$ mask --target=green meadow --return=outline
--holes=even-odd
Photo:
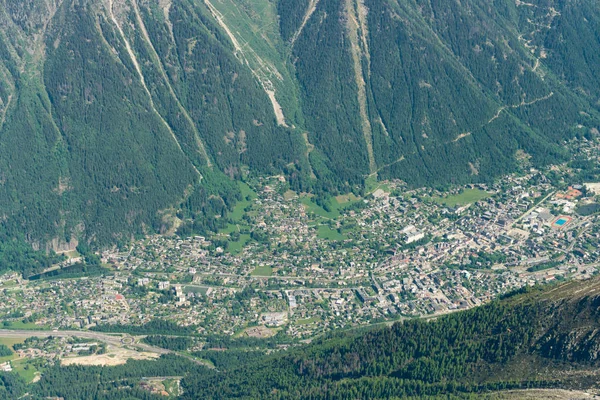
[[[445,205],[451,207],[462,206],[473,203],[491,196],[491,194],[485,191],[478,189],[466,189],[458,194],[454,195],[450,195],[445,197],[441,197],[437,196],[432,198],[434,202]]]

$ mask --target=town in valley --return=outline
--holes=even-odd
[[[243,198],[229,218],[227,226],[218,233],[185,237],[173,235],[152,235],[133,242],[128,248],[106,250],[98,255],[101,273],[67,275],[59,273],[84,261],[77,252],[66,253],[64,262],[31,279],[11,272],[0,277],[0,312],[5,330],[118,332],[123,326],[142,326],[158,319],[188,330],[195,349],[202,349],[207,336],[272,340],[286,344],[304,342],[334,330],[354,328],[412,318],[432,317],[477,306],[519,288],[571,279],[585,279],[597,274],[600,266],[600,183],[585,180],[584,171],[572,162],[539,170],[529,167],[526,154],[522,156],[521,173],[508,175],[492,184],[467,185],[440,191],[429,188],[414,189],[399,181],[371,182],[365,193],[339,196],[320,204],[308,194],[291,192],[284,177],[248,178],[242,185]],[[100,355],[119,346],[92,339],[29,339],[18,346],[20,358],[64,359]],[[600,142],[583,140],[569,143],[575,160],[600,161]]]

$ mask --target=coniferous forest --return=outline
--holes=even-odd
[[[281,0],[268,4],[272,12],[259,12],[259,3],[240,1],[233,16],[219,21],[208,3],[192,0],[168,1],[168,13],[159,0],[139,1],[6,0],[0,7],[0,139],[0,206],[3,211],[2,232],[45,252],[75,247],[79,241],[95,248],[124,243],[141,234],[168,231],[179,218],[181,235],[218,230],[241,195],[235,181],[248,175],[283,174],[296,192],[312,192],[320,198],[352,191],[359,193],[367,178],[399,178],[414,186],[487,182],[516,168],[517,154],[527,155],[535,166],[568,159],[561,141],[598,131],[599,121],[600,12],[596,1],[535,0],[535,8],[506,0],[483,3],[479,1]],[[262,36],[243,28],[249,24],[275,26]],[[249,49],[237,48],[243,41]]]

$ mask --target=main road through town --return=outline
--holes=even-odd
[[[101,341],[114,346],[123,347],[123,346],[132,347],[139,351],[143,351],[161,354],[171,353],[171,351],[157,347],[142,343],[138,343],[134,338],[128,335],[120,335],[122,334],[112,335],[90,331],[62,330],[12,330],[0,329],[0,338],[18,338],[41,337],[47,337],[51,336],[60,337],[76,337]]]

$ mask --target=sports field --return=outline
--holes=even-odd
[[[462,206],[473,203],[491,196],[491,194],[485,191],[478,189],[466,189],[460,193],[453,195],[442,197],[437,196],[432,198],[436,203],[442,204],[451,207]]]

